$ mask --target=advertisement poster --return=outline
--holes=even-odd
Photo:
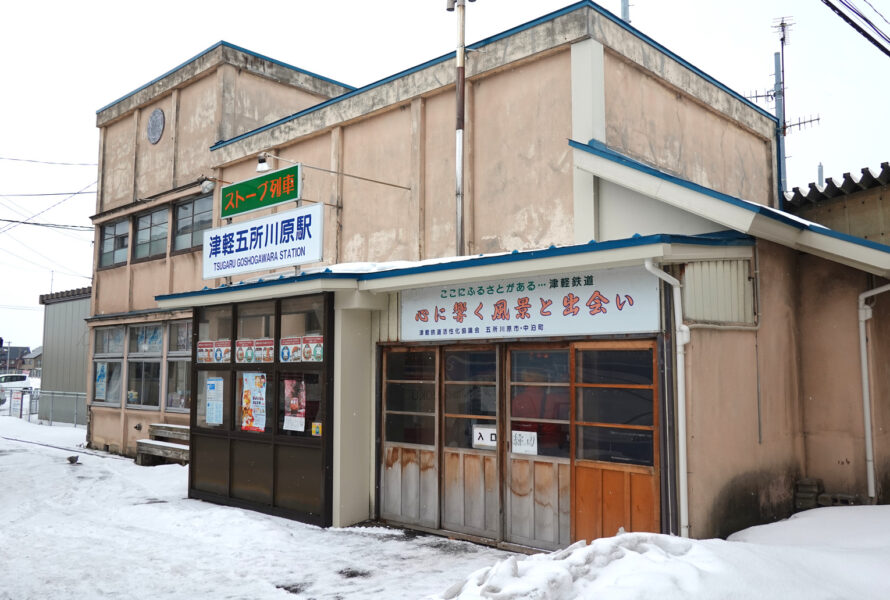
[[[231,347],[230,340],[226,339],[225,340],[209,341],[199,341],[197,345],[197,363],[227,363],[231,361]]]
[[[289,338],[282,338],[280,341],[280,360],[284,363],[288,363],[301,362],[302,350],[302,337],[291,337]]]
[[[261,363],[274,363],[274,339],[270,338],[260,338],[255,340],[254,341],[254,362]]]
[[[302,339],[302,360],[306,362],[323,362],[323,336],[304,336]]]
[[[213,363],[213,357],[214,341],[199,341],[197,345],[197,363]]]
[[[244,340],[245,339],[236,340],[235,357],[236,363],[254,363],[254,340],[250,339]]]
[[[284,390],[284,401],[285,413],[283,426],[283,430],[297,431],[301,432],[305,431],[306,404],[306,388],[304,380],[290,379],[283,380]]]
[[[266,376],[262,373],[242,373],[241,420],[241,431],[248,431],[263,432],[265,428],[266,416]]]
[[[106,401],[106,371],[107,363],[96,363],[96,374],[94,396],[95,400]]]
[[[221,425],[223,422],[223,391],[224,383],[222,377],[209,377],[206,383],[206,413],[205,420],[208,425]]]

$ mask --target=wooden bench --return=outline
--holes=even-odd
[[[138,440],[136,461],[137,465],[146,466],[160,463],[173,462],[184,464],[189,463],[189,445],[167,440],[189,441],[189,426],[155,423],[149,425],[149,439]]]

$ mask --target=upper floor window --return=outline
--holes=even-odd
[[[166,255],[167,237],[168,209],[165,207],[137,217],[136,222],[136,242],[134,246],[134,259]]]
[[[111,224],[102,226],[101,233],[102,231],[101,251],[99,265],[100,267],[126,263],[129,237],[129,222],[125,219]]]
[[[175,209],[175,227],[174,250],[186,249],[202,245],[203,231],[211,227],[212,217],[212,195],[207,195],[178,204]]]

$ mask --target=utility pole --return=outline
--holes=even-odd
[[[458,39],[456,53],[456,190],[455,194],[456,206],[456,256],[464,255],[463,199],[463,181],[464,159],[463,145],[464,131],[465,96],[465,0],[446,0],[446,10],[451,12],[456,10]]]

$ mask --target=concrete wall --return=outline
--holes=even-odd
[[[822,478],[828,492],[864,493],[866,485],[863,415],[861,397],[858,326],[858,294],[868,288],[867,276],[861,272],[809,255],[801,255],[800,260],[800,296],[799,317],[801,325],[800,349],[801,357],[801,391],[806,439],[806,471],[808,476]]]
[[[736,197],[771,206],[775,204],[775,190],[773,186],[772,139],[745,127],[696,100],[689,89],[679,89],[613,52],[607,51],[605,55],[606,143],[612,148],[691,181]],[[703,84],[690,77],[687,82],[690,89]]]
[[[793,483],[805,472],[798,381],[798,335],[795,313],[796,282],[794,275],[796,260],[795,254],[775,245],[759,243],[760,328],[736,329],[694,328],[687,350],[687,416],[689,457],[690,533],[697,538],[723,536],[752,525],[776,520],[789,516],[793,506]]]
[[[814,205],[805,204],[793,211],[804,219],[817,222],[837,231],[884,244],[890,244],[890,232],[887,228],[890,221],[890,185],[843,196]]]

